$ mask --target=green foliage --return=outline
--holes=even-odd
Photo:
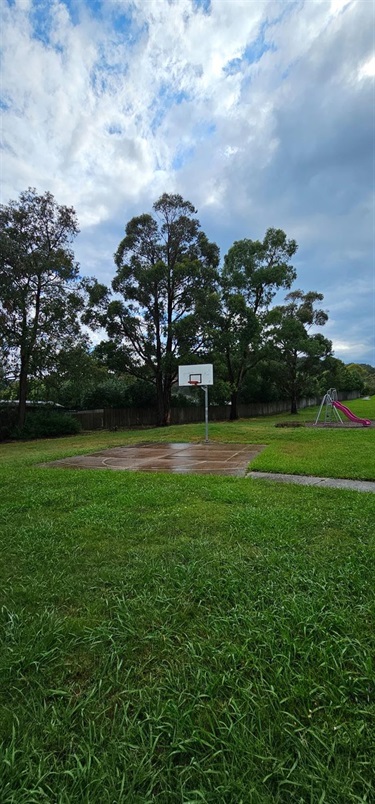
[[[353,384],[353,379],[348,371],[347,366],[340,360],[330,355],[321,362],[321,370],[319,378],[319,393],[323,396],[329,388],[335,388],[339,391],[347,391],[356,390]]]
[[[13,407],[1,406],[0,402],[0,441],[8,440],[11,436],[12,431],[13,431],[17,424],[17,410]]]
[[[81,428],[80,423],[71,415],[54,410],[48,410],[44,409],[28,411],[26,415],[25,422],[22,428],[16,425],[10,431],[9,435],[10,439],[25,440],[44,438],[50,438],[58,436],[64,436],[79,433]]]
[[[264,337],[263,333],[266,320],[265,315],[277,289],[290,287],[296,273],[289,260],[297,252],[297,243],[293,240],[287,240],[286,234],[282,230],[269,228],[263,241],[242,240],[235,242],[225,257],[223,270],[221,276],[221,298],[212,333],[213,350],[220,355],[221,376],[230,386],[232,419],[237,418],[237,402],[247,374],[260,360],[264,355]]]
[[[95,355],[90,352],[87,346],[79,343],[71,348],[63,348],[57,356],[54,370],[43,378],[46,397],[68,408],[80,407],[88,388],[94,387],[107,378],[108,373],[105,367],[100,364]],[[45,398],[39,394],[37,398],[42,399]]]
[[[322,361],[322,370],[319,379],[319,390],[322,395],[330,388],[335,388],[339,391],[349,391],[358,390],[361,394],[372,395],[375,393],[375,369],[369,366],[358,364],[346,364],[331,355]]]
[[[215,364],[215,369],[214,384],[209,390],[209,405],[224,405],[230,403],[231,393],[231,388],[229,383],[220,377],[220,370],[218,370],[218,362],[216,359]],[[199,395],[200,405],[202,402],[202,391],[196,391]]]
[[[142,214],[129,221],[114,257],[117,271],[111,286],[117,297],[95,279],[80,278],[71,245],[79,230],[74,208],[58,205],[51,193],[38,194],[32,187],[0,210],[0,394],[3,399],[19,399],[19,427],[23,426],[27,399],[53,401],[74,408],[145,406],[156,404],[160,424],[168,424],[178,363],[214,362],[215,383],[210,399],[218,404],[231,400],[231,418],[238,418],[237,402],[277,400],[289,392],[294,410],[300,395],[322,393],[329,387],[371,393],[375,392],[375,368],[360,364],[345,365],[330,355],[331,343],[320,334],[309,334],[310,326],[323,326],[328,315],[314,304],[322,299],[321,293],[294,291],[286,297],[288,304],[269,310],[277,290],[290,288],[296,274],[291,262],[298,245],[280,229],[268,228],[263,241],[246,239],[236,241],[226,254],[222,271],[218,273],[219,249],[201,230],[194,206],[177,194],[164,194],[154,203],[152,214]],[[81,322],[95,329],[105,326],[109,339],[90,352],[87,336],[82,335]],[[174,404],[188,404],[182,399],[174,398]]]
[[[349,373],[353,388],[359,389],[363,394],[372,395],[375,393],[375,368],[366,364],[355,364],[353,363],[346,366]]]
[[[367,394],[371,396],[375,394],[375,367],[368,364],[354,364],[355,367],[365,373],[365,379],[366,385],[364,390]]]
[[[239,393],[239,399],[241,403],[262,402],[266,403],[283,399],[282,393],[277,381],[277,367],[273,360],[264,358],[246,374],[242,387]]]
[[[107,379],[103,380],[96,385],[90,384],[82,396],[80,407],[83,409],[90,409],[111,407],[116,408],[136,407],[140,408],[155,405],[155,390],[151,384],[137,380],[133,381],[129,378],[107,377]]]
[[[0,207],[0,333],[2,345],[2,353],[8,373],[17,378],[19,385],[19,423],[22,428],[26,409],[27,390],[29,377],[51,368],[56,352],[77,340],[79,336],[79,314],[83,306],[83,301],[77,267],[70,244],[79,231],[74,209],[58,205],[50,192],[39,195],[35,189],[30,188],[20,194],[19,200]]]
[[[246,239],[235,242],[226,255],[221,279],[224,297],[230,299],[236,297],[241,309],[244,309],[243,303],[255,313],[268,307],[277,289],[281,287],[289,287],[296,276],[295,270],[290,264],[290,260],[296,253],[298,246],[294,240],[287,240],[285,232],[280,229],[268,228],[263,241]]]
[[[323,301],[323,295],[312,291],[304,293],[300,290],[296,290],[286,295],[287,305],[274,307],[268,317],[269,332],[268,337],[274,351],[274,360],[278,384],[282,391],[291,400],[291,413],[297,413],[298,399],[305,394],[312,394],[318,392],[318,378],[322,369],[321,360],[331,354],[332,344],[319,333],[309,334],[311,326],[322,326],[327,322],[328,317],[324,310],[315,307],[316,302]]]
[[[154,215],[144,214],[134,218],[126,224],[125,235],[115,254],[117,271],[111,287],[122,298],[108,301],[104,294],[93,306],[92,318],[99,324],[106,327],[109,337],[115,345],[110,358],[117,359],[119,355],[124,370],[140,380],[147,380],[155,386],[159,424],[168,424],[171,401],[171,389],[177,373],[178,359],[184,351],[199,348],[203,338],[202,318],[209,293],[214,290],[219,255],[217,246],[209,241],[201,231],[194,206],[179,195],[164,194],[153,206]]]
[[[181,392],[176,392],[172,393],[171,402],[172,408],[181,408],[194,407],[202,404],[202,390],[200,389],[197,391],[192,391],[192,393],[188,395]]]

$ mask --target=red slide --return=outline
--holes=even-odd
[[[334,407],[341,411],[347,418],[354,422],[362,424],[364,426],[371,426],[371,421],[367,419],[363,419],[358,417],[348,408],[337,401],[333,401],[332,403]]]

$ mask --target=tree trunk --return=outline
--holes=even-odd
[[[297,350],[294,350],[291,364],[290,377],[290,383],[291,405],[291,415],[297,414],[297,405],[298,401],[297,394],[298,383],[297,374]]]
[[[171,406],[169,402],[168,404],[168,400],[164,399],[163,414],[163,419],[161,425],[162,426],[169,426],[171,422]]]
[[[238,419],[239,418],[238,413],[238,390],[233,390],[231,393],[231,400],[230,417],[230,421],[233,421]]]
[[[298,413],[297,404],[297,396],[295,391],[293,390],[291,398],[291,411],[290,411],[292,415]]]
[[[161,427],[165,426],[169,426],[171,415],[171,387],[163,387],[163,378],[161,377],[157,377],[156,384],[157,406],[157,426]]]
[[[21,354],[21,365],[19,381],[19,394],[18,417],[18,425],[21,429],[24,426],[26,414],[27,387],[28,383],[28,379],[27,364],[25,359]]]

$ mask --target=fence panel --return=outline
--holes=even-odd
[[[157,414],[155,408],[125,408],[121,409],[111,408],[104,409],[104,427],[107,429],[111,429],[132,427],[156,425],[157,421]]]
[[[126,408],[120,409],[109,408],[105,409],[73,412],[71,414],[80,421],[83,430],[109,429],[109,430],[148,426],[155,426],[157,422],[157,413],[155,408]],[[245,418],[273,415],[290,412],[290,402],[285,400],[265,403],[240,404],[238,408],[239,418]],[[184,424],[204,422],[204,405],[181,408],[171,408],[171,424]],[[230,418],[230,405],[209,406],[209,421],[224,421]],[[299,399],[298,405],[299,409],[321,404],[321,397]],[[348,399],[355,399],[361,395],[357,392],[338,393],[339,400]]]
[[[95,409],[97,410],[75,411],[70,412],[70,415],[79,421],[83,430],[96,430],[104,428],[104,409]]]

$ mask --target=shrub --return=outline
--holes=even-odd
[[[200,404],[204,403],[204,399],[203,394],[201,400],[196,393],[193,392],[193,395],[189,396],[181,392],[177,392],[172,394],[171,401],[171,408],[179,408],[196,407]]]
[[[8,440],[11,436],[11,433],[14,428],[16,422],[17,414],[16,410],[14,408],[0,407],[0,441]]]
[[[66,435],[77,434],[81,429],[80,423],[72,416],[68,414],[53,410],[37,410],[27,412],[25,423],[22,429],[15,425],[10,432],[10,437],[19,440],[25,440],[48,437],[53,437]]]
[[[304,422],[296,421],[285,421],[281,422],[276,422],[275,427],[302,427],[306,426]]]

